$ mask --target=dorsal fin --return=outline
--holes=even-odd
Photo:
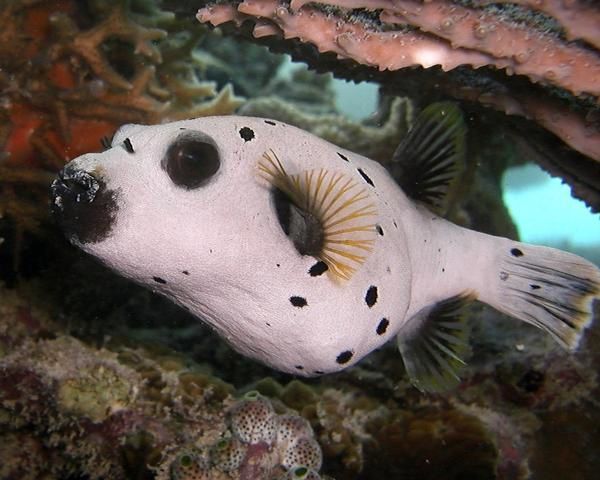
[[[406,329],[400,331],[397,337],[397,343],[407,371],[412,383],[420,390],[424,392],[439,392],[448,390],[456,386],[460,381],[459,372],[465,365],[464,357],[471,351],[468,342],[469,331],[463,309],[466,305],[475,299],[475,295],[471,292],[465,292],[459,295],[452,297],[420,310],[417,314],[410,318]]]
[[[397,148],[392,158],[391,170],[392,174],[406,195],[427,205],[432,210],[441,215],[446,213],[451,192],[459,180],[465,164],[465,134],[466,130],[462,114],[457,105],[449,102],[439,102],[429,106],[420,113],[408,134]]]

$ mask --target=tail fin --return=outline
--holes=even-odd
[[[497,309],[512,316],[534,325],[548,332],[563,346],[569,349],[576,349],[584,329],[592,323],[594,299],[600,297],[600,271],[595,265],[576,255],[552,248],[524,244],[516,242],[507,242],[506,252],[501,254],[500,269],[497,279],[495,301],[489,303]]]

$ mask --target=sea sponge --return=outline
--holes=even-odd
[[[322,463],[322,453],[319,445],[314,439],[314,433],[308,421],[302,417],[288,414],[280,416],[278,420],[277,439],[277,447],[280,457],[281,464],[290,471],[299,466],[311,468],[318,471],[321,467]]]
[[[172,480],[209,480],[213,477],[210,476],[210,469],[205,459],[195,451],[183,451],[172,462],[170,470]]]
[[[189,454],[189,447],[183,447],[168,456],[160,469],[162,473],[156,478],[163,480],[203,479],[205,475],[212,479],[223,478],[245,480],[284,480],[288,479],[307,480],[317,480],[321,478],[318,472],[322,463],[322,453],[319,445],[315,439],[313,430],[307,420],[297,415],[286,413],[279,415],[275,412],[270,400],[255,391],[251,391],[230,407],[225,416],[228,429],[222,433],[222,437],[208,448],[208,454],[199,461],[199,454]],[[168,469],[170,476],[164,474]]]
[[[210,457],[213,464],[219,469],[224,472],[232,472],[240,468],[248,452],[248,447],[238,438],[233,437],[231,438],[223,438],[216,443],[211,450]]]
[[[300,438],[290,445],[282,452],[281,459],[281,464],[285,467],[289,469],[296,467],[312,467],[318,470],[321,466],[322,462],[322,453],[319,444],[312,438]]]
[[[320,480],[321,478],[318,473],[311,469],[301,466],[300,467],[296,467],[290,470],[285,478],[287,480]]]
[[[253,444],[264,442],[271,445],[276,436],[277,428],[277,419],[272,404],[255,391],[247,393],[243,400],[232,408],[229,413],[229,423],[233,433],[243,442]]]

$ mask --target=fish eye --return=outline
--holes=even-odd
[[[206,136],[191,132],[187,132],[177,137],[171,144],[167,150],[162,162],[162,167],[167,172],[173,183],[187,189],[194,189],[203,185],[217,172],[220,166],[220,161],[219,152],[215,145],[209,141]]]

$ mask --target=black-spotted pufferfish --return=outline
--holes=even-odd
[[[395,337],[408,372],[418,389],[436,391],[456,384],[468,341],[459,307],[475,299],[549,332],[562,346],[574,349],[592,317],[592,301],[600,294],[600,272],[593,264],[573,254],[479,233],[454,225],[434,213],[448,190],[463,153],[465,129],[458,107],[444,102],[424,109],[390,161],[400,179],[398,184],[381,164],[334,145],[290,125],[268,119],[230,116],[200,118],[153,126],[127,125],[118,130],[106,152],[85,154],[67,164],[51,187],[53,212],[72,243],[126,277],[164,295],[207,322],[238,351],[279,370],[305,376],[336,372],[353,364]]]

